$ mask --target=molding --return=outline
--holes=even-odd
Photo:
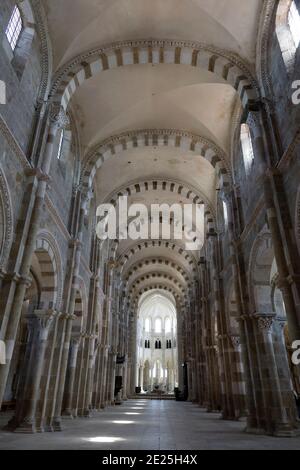
[[[9,147],[12,152],[18,159],[21,165],[22,165],[24,169],[31,168],[32,168],[25,154],[6,123],[2,115],[0,113],[0,132],[6,141]]]
[[[59,228],[62,234],[67,241],[71,241],[71,235],[68,230],[66,226],[58,212],[54,204],[51,199],[49,194],[46,194],[45,199],[45,204],[52,218],[55,223],[55,226]]]
[[[300,128],[296,133],[294,137],[288,147],[284,153],[277,166],[278,169],[282,171],[286,170],[292,159],[297,148],[297,146],[300,146]]]
[[[252,213],[251,219],[245,227],[240,237],[240,242],[243,243],[247,240],[248,236],[252,233],[254,225],[261,212],[262,212],[265,207],[265,205],[264,196],[262,196],[258,202],[257,206],[256,207]]]
[[[13,221],[12,206],[10,194],[7,182],[5,176],[3,172],[0,167],[0,211],[3,212],[3,240],[0,246],[0,271],[4,270],[4,266],[6,265],[10,251],[11,246],[14,232],[13,227]]]
[[[206,207],[206,213],[208,208],[215,221],[215,210],[212,204],[202,193],[189,183],[174,179],[171,180],[170,177],[163,178],[162,176],[158,177],[154,175],[152,178],[147,176],[144,180],[140,178],[136,180],[131,181],[115,190],[108,196],[105,198],[104,203],[112,203],[116,206],[119,195],[124,195],[129,197],[154,191],[163,191],[167,193],[177,194],[181,197],[190,200],[195,204],[204,204]],[[157,183],[157,189],[153,189],[153,183]],[[163,184],[165,184],[165,188],[161,188]]]
[[[263,8],[261,13],[259,29],[257,41],[257,48],[256,52],[257,60],[257,76],[262,90],[263,90],[266,97],[272,97],[272,86],[269,71],[269,60],[270,42],[271,34],[273,34],[272,25],[274,22],[278,6],[278,0],[264,0]]]
[[[161,268],[166,268],[166,270],[170,269],[174,270],[180,274],[184,279],[186,283],[188,283],[193,280],[193,279],[183,266],[178,265],[178,263],[173,260],[169,258],[156,256],[151,257],[147,258],[143,258],[142,260],[137,261],[132,265],[128,269],[124,274],[124,281],[127,282],[129,281],[131,277],[136,275],[139,269],[147,268],[154,265]]]
[[[50,95],[52,101],[62,105],[65,111],[68,107],[72,97],[85,81],[103,72],[125,66],[151,64],[174,64],[201,68],[216,75],[232,87],[240,98],[243,108],[246,110],[260,99],[260,90],[255,75],[255,68],[237,54],[204,43],[166,39],[145,39],[143,40],[131,40],[114,43],[88,51],[74,58],[58,70],[53,79]]]
[[[30,0],[31,5],[35,19],[36,23],[37,32],[41,42],[41,60],[42,78],[41,82],[38,96],[41,101],[47,100],[49,93],[50,89],[52,72],[53,68],[53,60],[52,47],[49,30],[48,29],[48,23],[46,13],[43,5],[41,0]]]
[[[125,265],[130,258],[136,254],[142,252],[144,253],[144,249],[162,248],[174,251],[179,255],[183,257],[193,268],[193,272],[196,273],[198,272],[197,261],[194,256],[187,252],[179,245],[175,241],[153,240],[148,241],[137,241],[134,245],[119,256],[117,260],[118,264],[120,264],[121,268],[120,272],[122,273]]]
[[[45,229],[39,229],[35,242],[36,250],[40,250],[42,243],[42,248],[47,252],[53,264],[53,275],[56,282],[56,297],[54,296],[54,304],[57,309],[62,306],[63,295],[64,281],[64,271],[62,261],[62,257],[60,249],[58,244],[54,236],[49,230]]]
[[[257,261],[259,250],[264,243],[269,242],[273,249],[271,233],[266,224],[256,237],[253,243],[249,254],[248,269],[248,288],[250,304],[253,310],[255,311],[257,307],[256,303],[255,290],[255,286],[259,284],[254,281],[254,277],[255,265]]]
[[[88,264],[88,262],[85,257],[86,256],[81,255],[81,267],[85,270],[89,277],[92,277],[93,275],[92,270],[91,272],[90,268]]]

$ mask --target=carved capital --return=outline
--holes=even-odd
[[[236,335],[231,335],[230,338],[232,345],[235,350],[239,349],[240,345],[241,345],[240,336]]]
[[[273,315],[256,315],[255,317],[258,323],[258,328],[263,331],[271,332],[271,331],[273,327],[275,318],[275,314],[271,314]]]
[[[51,326],[53,321],[57,314],[58,313],[54,310],[34,310],[36,311],[32,314],[27,316],[27,317],[29,328],[36,329],[42,334],[44,334],[48,332]]]
[[[78,347],[79,347],[80,344],[82,339],[81,335],[76,335],[78,336],[73,336],[71,339],[71,346],[75,348]]]
[[[61,129],[65,129],[70,123],[70,121],[65,111],[62,106],[58,103],[52,103],[50,108],[50,112],[49,117],[51,125],[52,126],[57,130]]]

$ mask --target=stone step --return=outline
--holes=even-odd
[[[145,395],[143,394],[137,394],[135,395],[130,397],[130,399],[137,399],[146,400],[144,399],[151,400],[175,400],[175,395],[168,395],[150,394]]]

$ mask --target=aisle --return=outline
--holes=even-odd
[[[65,431],[61,433],[50,433],[31,435],[22,435],[0,432],[0,449],[65,449],[74,450],[78,449],[147,450],[168,450],[231,449],[300,449],[300,438],[294,439],[283,439],[246,435],[243,431],[245,423],[223,422],[216,414],[209,414],[189,403],[178,403],[174,401],[162,401],[132,400],[119,407],[112,407],[101,413],[97,413],[93,419],[79,419],[65,422]]]

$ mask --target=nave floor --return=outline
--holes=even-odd
[[[97,413],[93,419],[80,419],[64,421],[65,430],[61,433],[50,433],[30,435],[20,435],[0,431],[0,449],[39,450],[43,449],[56,450],[170,450],[234,450],[243,449],[258,450],[283,449],[287,450],[300,449],[300,438],[286,439],[248,435],[243,432],[245,424],[236,422],[227,422],[220,420],[219,415],[207,413],[196,406],[189,403],[178,403],[174,401],[153,401],[137,399],[128,401],[121,406],[109,408],[101,413]],[[2,425],[4,416],[0,416]]]

